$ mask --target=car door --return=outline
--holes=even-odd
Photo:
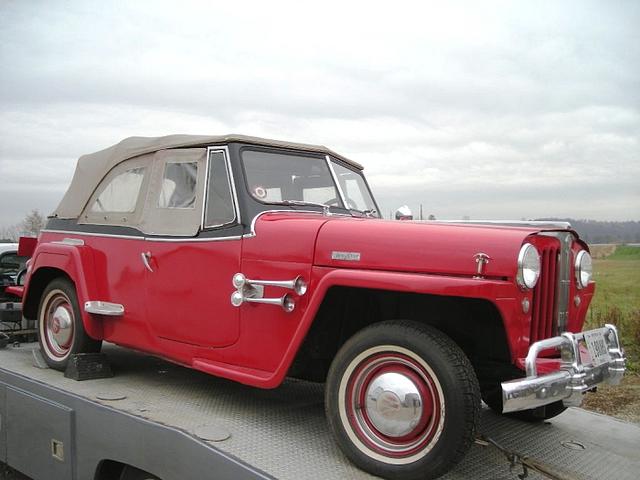
[[[162,339],[198,346],[219,347],[232,344],[237,340],[239,332],[239,311],[230,304],[231,279],[240,269],[241,239],[236,230],[238,219],[229,171],[228,155],[225,149],[201,149],[166,150],[156,153],[153,176],[145,209],[145,251],[141,252],[141,258],[146,268],[146,288],[148,319],[155,334]]]

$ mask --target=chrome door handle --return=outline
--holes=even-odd
[[[148,251],[146,252],[141,253],[141,258],[143,263],[145,267],[148,271],[153,273],[154,271],[150,265],[149,260],[150,260],[152,256],[151,252]]]

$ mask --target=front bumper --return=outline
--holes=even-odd
[[[622,379],[625,369],[625,358],[616,327],[607,323],[604,327],[597,329],[603,333],[608,349],[610,360],[600,365],[583,364],[580,353],[580,342],[584,340],[584,332],[574,334],[566,332],[559,336],[539,341],[531,345],[526,360],[526,378],[502,382],[503,413],[532,409],[562,400],[565,406],[580,406],[585,392],[604,382],[616,385]],[[562,361],[560,370],[544,375],[537,375],[536,361],[541,351],[555,349],[560,350]]]

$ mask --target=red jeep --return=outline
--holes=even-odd
[[[147,352],[198,370],[261,388],[277,388],[286,375],[326,383],[326,411],[329,425],[345,454],[362,469],[388,478],[432,478],[444,473],[463,457],[475,438],[481,398],[494,410],[532,420],[550,418],[571,405],[579,405],[584,393],[603,381],[618,383],[626,367],[616,328],[610,325],[587,332],[580,332],[594,290],[588,247],[567,224],[488,224],[384,221],[358,164],[326,148],[241,136],[171,136],[158,138],[130,138],[99,152],[81,157],[69,189],[43,231],[29,267],[23,301],[24,316],[37,320],[41,350],[50,367],[64,370],[72,354],[99,351],[102,340]]]

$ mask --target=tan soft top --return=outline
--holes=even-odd
[[[232,142],[238,142],[256,145],[278,147],[302,151],[319,152],[332,155],[361,170],[361,165],[342,156],[323,146],[287,142],[235,134],[217,136],[176,134],[162,137],[128,137],[117,144],[95,153],[84,155],[79,158],[71,184],[54,213],[58,218],[77,218],[98,184],[111,169],[125,160],[141,155],[171,148],[193,147],[225,144]]]

